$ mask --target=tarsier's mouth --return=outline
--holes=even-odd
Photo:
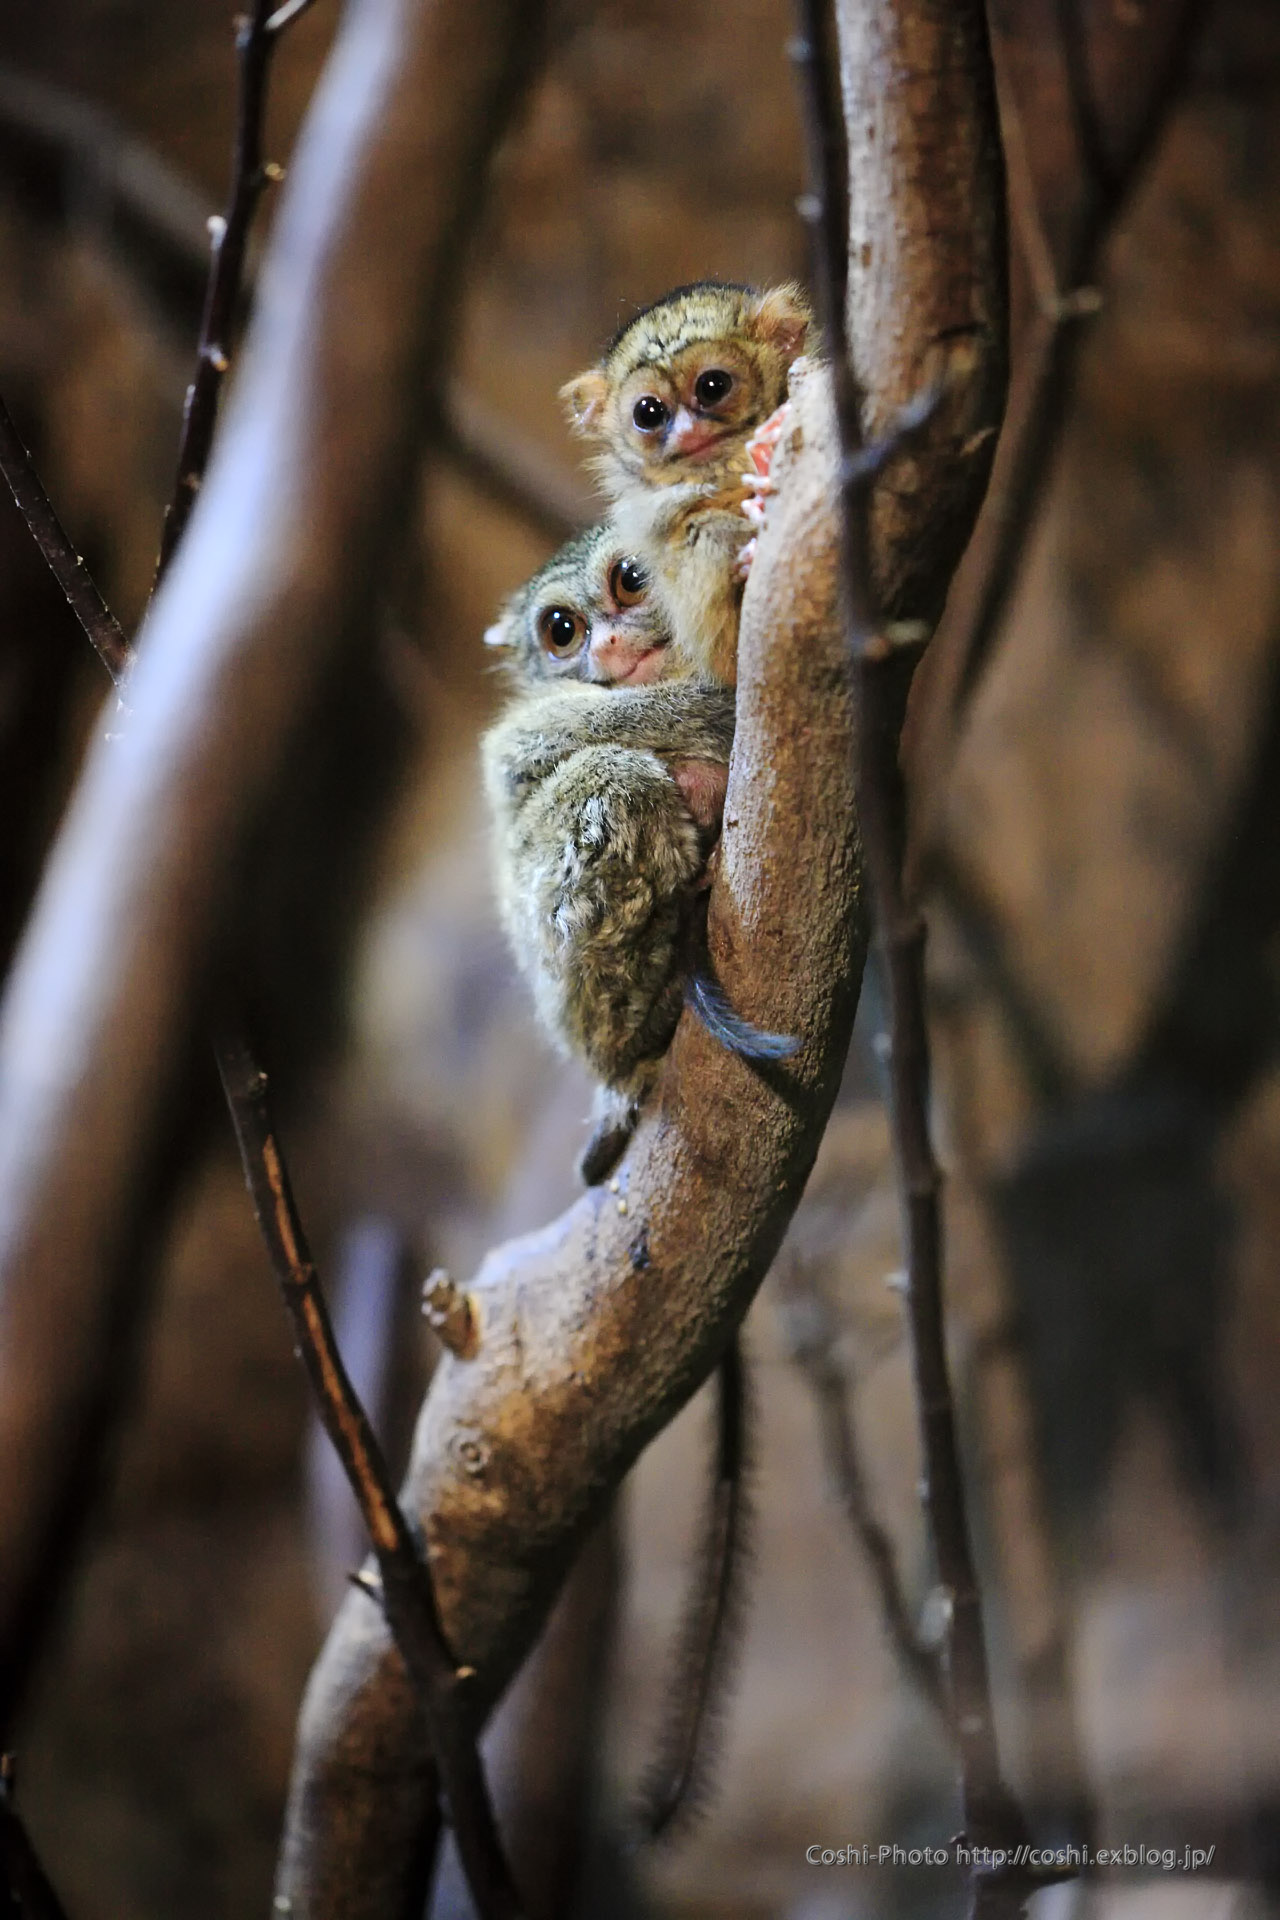
[[[715,450],[730,430],[722,421],[703,421],[696,423],[678,437],[672,436],[665,451],[669,457],[697,461],[705,458]]]
[[[635,680],[648,663],[655,660],[664,650],[666,643],[665,641],[647,649],[638,655],[626,671],[614,676],[615,683],[625,683]]]

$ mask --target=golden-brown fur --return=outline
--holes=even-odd
[[[749,533],[742,513],[746,441],[786,399],[789,371],[807,345],[812,318],[802,293],[791,284],[764,291],[706,282],[677,290],[632,319],[611,342],[599,364],[567,383],[561,393],[575,431],[601,444],[594,468],[613,505],[613,522],[622,543],[642,559],[672,638],[673,670],[729,685],[735,684],[737,629],[742,583],[737,559]]]

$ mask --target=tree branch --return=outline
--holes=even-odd
[[[722,863],[709,914],[714,961],[735,1006],[757,1023],[803,1036],[797,1059],[760,1075],[685,1020],[668,1057],[662,1088],[618,1173],[619,1192],[595,1188],[546,1230],[493,1251],[472,1286],[479,1343],[474,1359],[445,1355],[426,1400],[403,1497],[420,1517],[446,1633],[461,1658],[478,1668],[478,1698],[490,1703],[523,1658],[574,1555],[639,1452],[710,1372],[773,1258],[811,1166],[847,1051],[864,949],[852,780],[853,714],[834,616],[834,530],[829,507],[830,440],[820,382],[800,397],[805,447],[778,456],[782,488],[762,538],[743,610],[738,734],[726,805]],[[373,1920],[397,1911],[412,1872],[414,1784],[425,1754],[399,1661],[385,1628],[363,1595],[352,1594],[340,1614],[313,1678],[303,1718],[279,1888],[305,1920]]]
[[[0,1035],[0,1429],[8,1471],[0,1498],[1,1625],[75,1448],[78,1418],[105,1359],[116,1269],[164,1137],[164,1115],[186,1047],[215,923],[312,689],[355,631],[394,546],[423,423],[404,402],[456,303],[459,238],[473,214],[477,176],[526,69],[532,9],[497,0],[481,6],[354,3],[300,150],[236,394],[199,511],[154,605],[133,681],[133,720],[121,738],[93,750],[9,990]]]
[[[8,410],[0,399],[0,472],[72,611],[115,682],[121,679],[130,656],[128,638],[102,597],[81,556],[74,549],[36,473]]]
[[[851,1384],[839,1352],[840,1331],[830,1307],[810,1278],[794,1276],[789,1282],[784,1303],[784,1321],[791,1357],[803,1374],[814,1397],[829,1475],[873,1576],[888,1640],[905,1675],[935,1710],[945,1730],[953,1735],[952,1705],[937,1655],[919,1636],[905,1592],[892,1539],[873,1506],[863,1470],[855,1420],[849,1404]]]
[[[242,291],[248,240],[257,205],[270,177],[262,152],[266,92],[272,55],[280,26],[302,8],[284,8],[285,19],[271,15],[270,0],[252,0],[252,11],[237,18],[236,41],[239,68],[232,179],[225,214],[211,219],[212,259],[200,329],[195,376],[186,393],[176,488],[164,520],[157,574],[161,578],[184,531],[208,462],[223,382],[231,361],[231,332]]]
[[[994,87],[982,0],[939,11],[911,0],[887,6],[843,0],[837,9],[849,164],[849,286],[846,317],[837,304],[844,264],[822,0],[801,0],[801,63],[810,154],[809,206],[815,230],[820,308],[833,361],[840,467],[842,588],[858,698],[858,802],[876,923],[890,987],[891,1118],[905,1226],[908,1319],[924,1464],[924,1512],[950,1611],[946,1644],[966,1840],[1005,1861],[1025,1836],[1025,1823],[1004,1782],[996,1737],[979,1589],[973,1559],[947,1360],[942,1299],[941,1180],[929,1135],[929,1058],[924,975],[925,924],[905,894],[906,794],[898,755],[901,728],[915,657],[893,646],[891,621],[935,619],[934,580],[920,574],[919,472],[941,458],[951,562],[959,559],[981,502],[1002,407],[1007,366],[1003,179]],[[923,301],[924,342],[937,363],[919,360],[917,385],[931,378],[942,394],[931,433],[909,447],[893,434],[887,400],[901,413],[903,367],[885,343],[907,302]],[[1020,1914],[1034,1882],[1018,1869],[989,1864],[969,1874],[974,1915]],[[866,439],[878,435],[899,455],[875,498]],[[927,255],[941,232],[951,241],[950,276],[935,279]]]
[[[1106,248],[1181,91],[1205,0],[1162,0],[1144,15],[1141,55],[1131,46],[1132,30],[1125,28],[1125,62],[1102,109],[1088,80],[1085,43],[1076,0],[1054,0],[1063,66],[1061,78],[1046,80],[1034,37],[1040,23],[1034,15],[1005,45],[1006,126],[1012,126],[1011,162],[1018,162],[1014,202],[1039,300],[1022,348],[990,500],[979,528],[970,580],[965,580],[961,612],[947,640],[953,708],[948,730],[953,739],[963,724],[1008,612],[1062,436],[1088,320],[1100,304],[1093,290]],[[1052,176],[1057,202],[1046,212],[1037,199],[1037,179],[1023,134],[1034,128],[1040,145],[1052,150],[1056,127],[1065,114],[1075,129],[1088,172],[1060,166]],[[1045,298],[1045,251],[1053,283]],[[1050,231],[1059,237],[1055,249],[1045,237]]]

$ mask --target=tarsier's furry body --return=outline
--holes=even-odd
[[[567,682],[520,703],[486,738],[484,757],[487,788],[496,819],[499,896],[504,925],[529,980],[543,1021],[610,1087],[638,1098],[670,1041],[681,1010],[695,889],[706,860],[707,842],[671,770],[675,757],[727,766],[734,725],[733,696],[718,688],[603,688]]]
[[[573,540],[510,600],[486,639],[502,649],[518,695],[483,741],[484,778],[494,820],[498,895],[503,922],[546,1027],[561,1044],[587,1062],[606,1090],[583,1170],[599,1175],[624,1143],[673,1035],[691,976],[699,977],[699,1014],[725,1044],[761,1057],[778,1057],[787,1044],[738,1021],[707,978],[700,895],[708,851],[717,836],[734,726],[733,692],[680,677],[658,678],[680,664],[641,575],[607,524]]]

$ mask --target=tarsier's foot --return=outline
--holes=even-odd
[[[768,496],[776,490],[771,471],[775,450],[785,429],[790,411],[790,403],[786,402],[762,423],[744,445],[751,465],[745,470],[743,482],[746,493],[741,509],[745,518],[757,529],[763,525]],[[739,552],[736,569],[738,576],[745,580],[754,558],[756,542],[754,535]]]

